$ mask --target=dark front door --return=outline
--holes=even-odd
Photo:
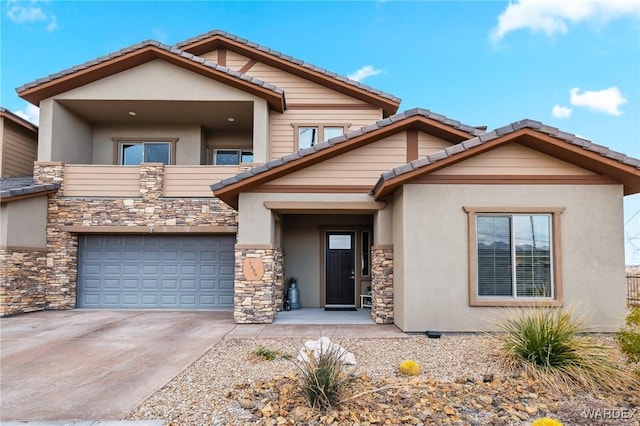
[[[355,305],[355,272],[354,257],[355,232],[326,232],[326,305]]]

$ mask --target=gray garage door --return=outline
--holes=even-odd
[[[82,308],[207,309],[228,309],[233,307],[234,261],[235,236],[97,235],[81,235],[79,239],[78,258],[78,307]]]

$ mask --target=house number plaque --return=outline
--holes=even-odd
[[[260,258],[245,258],[243,261],[243,274],[245,278],[250,281],[260,280],[264,274],[264,269],[262,261]]]

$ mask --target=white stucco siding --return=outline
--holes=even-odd
[[[560,207],[565,209],[560,218],[561,240],[560,253],[555,253],[555,260],[561,255],[564,307],[574,306],[586,325],[596,331],[616,331],[622,324],[625,312],[626,296],[624,273],[622,191],[622,185],[423,185],[409,184],[404,186],[402,197],[393,201],[403,205],[394,209],[394,238],[396,305],[396,322],[404,331],[469,331],[488,330],[494,328],[491,321],[499,318],[510,308],[469,307],[468,222],[464,207]],[[398,219],[397,214],[402,214],[403,220]]]

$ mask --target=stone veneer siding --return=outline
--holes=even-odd
[[[394,320],[393,261],[393,248],[374,248],[371,255],[372,263],[372,297],[371,318],[378,324],[392,324]]]
[[[283,257],[281,251],[276,249],[252,248],[242,248],[236,247],[235,254],[234,315],[235,322],[240,324],[255,323],[273,323],[278,307],[282,305],[283,268],[282,261]],[[264,271],[262,277],[257,280],[248,280],[243,274],[243,262],[245,258],[257,258],[261,259]]]
[[[24,250],[0,249],[0,316],[4,316],[40,310],[44,309],[46,304],[47,252],[40,250]]]
[[[48,199],[47,249],[45,275],[46,290],[45,303],[39,303],[28,309],[70,309],[76,306],[78,243],[78,234],[64,231],[62,227],[77,226],[87,227],[96,226],[123,226],[138,227],[146,233],[149,228],[156,228],[155,233],[162,232],[158,227],[171,226],[195,227],[206,226],[237,227],[237,212],[216,198],[163,198],[164,166],[159,163],[145,163],[140,166],[140,197],[107,198],[103,197],[64,197],[64,167],[63,163],[35,163],[34,170],[34,181],[39,183],[58,182],[63,186],[57,194]],[[114,233],[123,232],[115,229]]]

